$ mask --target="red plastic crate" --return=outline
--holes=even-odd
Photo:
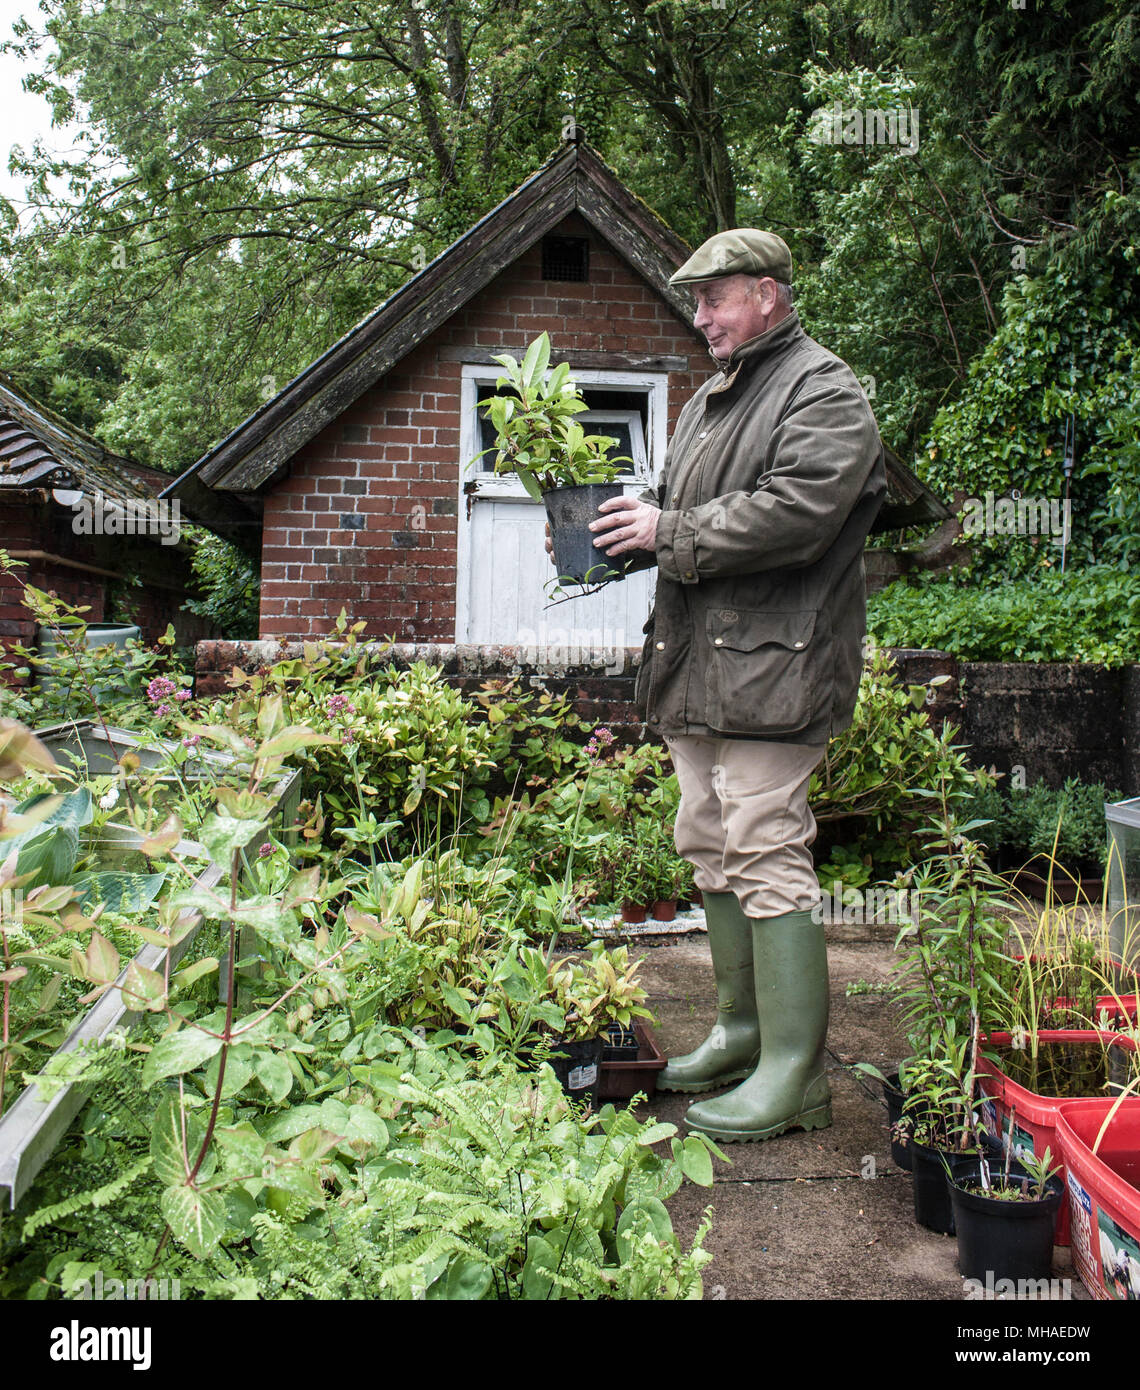
[[[1040,1096],[1005,1076],[996,1065],[979,1053],[977,1064],[980,1086],[994,1110],[985,1116],[988,1130],[996,1137],[1000,1136],[1003,1148],[1013,1145],[1015,1158],[1021,1146],[1040,1158],[1049,1147],[1055,1164],[1062,1161],[1056,1129],[1060,1109],[1066,1105],[1078,1107],[1102,1104],[1103,1096],[1078,1099]],[[1041,1042],[1089,1042],[1100,1041],[1134,1051],[1136,1046],[1130,1039],[1114,1033],[1091,1030],[1043,1030],[1037,1035]],[[1063,1246],[1070,1243],[1070,1206],[1065,1200],[1058,1211],[1056,1243]],[[981,1047],[1008,1045],[1011,1039],[1009,1034],[994,1034],[981,1040]],[[1015,1110],[1017,1116],[1012,1122],[1016,1132],[1011,1133],[1011,1113]]]
[[[1066,1182],[1071,1210],[1073,1260],[1082,1281],[1094,1299],[1140,1301],[1140,1158],[1140,1100],[1129,1096],[1121,1104],[1095,1154],[1092,1150],[1103,1123],[1114,1102],[1111,1098],[1062,1106],[1057,1120],[1057,1133],[1067,1171]]]

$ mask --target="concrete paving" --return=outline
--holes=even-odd
[[[717,1162],[712,1190],[686,1183],[669,1203],[678,1235],[690,1241],[706,1207],[713,1206],[713,1226],[704,1246],[716,1256],[705,1272],[705,1299],[962,1300],[964,1287],[957,1270],[957,1240],[925,1230],[914,1221],[911,1176],[891,1163],[886,1110],[878,1084],[850,1070],[851,1062],[866,1061],[888,1074],[905,1053],[895,1007],[883,993],[846,994],[849,983],[883,984],[893,965],[893,929],[828,927],[831,992],[828,1069],[833,1093],[833,1126],[825,1131],[791,1133],[763,1143],[726,1145],[729,1164]],[[631,945],[631,955],[646,957],[642,972],[659,1023],[658,1041],[667,1056],[688,1052],[706,1036],[715,1014],[715,984],[705,935],[641,940]],[[683,1126],[683,1116],[693,1097],[660,1093],[638,1112]],[[1069,1264],[1069,1251],[1057,1248],[1054,1275],[1070,1279],[1073,1299],[1088,1297]]]

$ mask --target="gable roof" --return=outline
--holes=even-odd
[[[136,464],[106,449],[98,440],[17,390],[8,378],[0,373],[0,492],[63,489],[92,493],[98,490],[108,499],[121,502],[156,497],[159,483],[167,481],[169,476]]]
[[[211,490],[245,495],[247,503],[281,474],[291,457],[430,333],[439,327],[535,241],[573,212],[579,212],[597,232],[647,280],[688,328],[692,326],[690,295],[667,284],[676,267],[692,250],[648,206],[631,193],[586,143],[561,145],[547,163],[247,419],[178,478],[163,494],[183,497],[191,509],[209,504],[203,494]]]

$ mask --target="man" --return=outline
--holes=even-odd
[[[871,410],[850,368],[804,333],[793,305],[791,252],[778,236],[747,228],[712,236],[673,276],[670,283],[691,285],[699,308],[695,318],[719,370],[682,410],[656,489],[603,504],[595,543],[613,558],[631,550],[652,551],[660,574],[636,688],[645,721],[669,746],[682,790],[674,837],[679,854],[692,862],[704,900],[718,995],[717,1019],[708,1039],[691,1054],[670,1060],[657,1086],[697,1094],[743,1080],[735,1090],[690,1106],[686,1124],[722,1141],[767,1139],[794,1127],[819,1128],[830,1125],[830,1092],[824,1069],[829,987],[824,928],[811,920],[819,895],[810,850],[816,826],[806,801],[809,780],[831,737],[850,724],[858,687],[865,620],[863,552],[866,536],[885,495],[884,453]]]

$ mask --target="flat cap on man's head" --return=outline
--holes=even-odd
[[[791,285],[793,270],[790,250],[784,241],[775,234],[755,229],[740,228],[720,232],[704,242],[697,250],[670,278],[670,285],[697,283],[738,274],[772,278],[781,283]]]

